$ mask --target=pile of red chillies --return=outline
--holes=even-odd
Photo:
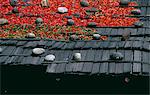
[[[17,8],[19,11],[19,15],[13,14],[7,14],[14,8],[9,4],[9,0],[0,0],[1,4],[0,5],[0,18],[4,18],[8,20],[9,21],[9,25],[4,26],[0,32],[0,37],[9,37],[8,35],[13,33],[15,38],[16,36],[14,35],[19,35],[16,37],[24,37],[21,35],[24,35],[29,32],[33,32],[40,37],[45,38],[43,37],[56,39],[59,38],[59,33],[53,33],[49,34],[50,31],[45,32],[45,29],[43,28],[37,31],[35,31],[35,25],[36,15],[41,18],[43,19],[44,24],[49,26],[49,27],[53,26],[57,26],[58,27],[53,30],[52,28],[51,32],[56,32],[60,31],[61,27],[67,27],[68,30],[65,31],[70,32],[80,32],[78,33],[83,35],[85,34],[81,32],[87,30],[80,27],[86,27],[89,22],[95,22],[98,26],[102,27],[109,26],[107,27],[120,26],[130,26],[137,21],[139,20],[136,18],[126,17],[131,15],[130,11],[134,9],[135,8],[130,6],[137,6],[137,2],[130,2],[128,6],[129,7],[120,7],[119,4],[120,0],[86,0],[90,3],[88,7],[82,7],[80,4],[80,0],[49,0],[50,6],[48,7],[41,7],[40,2],[42,1],[40,0],[31,0],[27,3],[31,5],[29,6],[21,6],[27,4],[21,0],[19,0]],[[4,29],[12,27],[16,25],[21,25],[25,24],[32,25],[32,28],[28,29],[23,33],[19,33],[23,31],[21,30],[17,30],[9,29],[11,30],[7,32],[3,30]],[[94,15],[90,15],[90,19],[84,19],[84,18],[87,14],[86,10],[92,8],[92,7],[96,8],[101,11],[100,12],[96,12]],[[57,13],[57,8],[62,6],[67,8],[68,9],[68,13],[62,14]],[[67,18],[64,17],[66,16],[71,16],[75,23],[73,26],[66,26],[67,24]],[[72,15],[76,13],[80,13],[80,18],[75,17]],[[50,37],[54,34],[57,34],[57,37]],[[60,39],[62,39],[64,35],[61,35]],[[27,16],[29,15],[35,15],[33,16]],[[114,17],[115,14],[118,17]],[[92,38],[86,38],[89,40]],[[58,28],[59,25],[60,28]],[[67,36],[66,39],[68,39]],[[45,36],[40,36],[43,35]]]

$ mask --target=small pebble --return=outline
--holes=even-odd
[[[81,61],[81,53],[76,53],[73,55],[73,59],[77,61]]]
[[[48,0],[42,0],[41,2],[41,6],[44,7],[49,7],[49,3]]]
[[[54,61],[55,60],[55,56],[51,54],[49,56],[48,54],[45,58],[45,61]]]
[[[118,52],[114,52],[110,54],[110,59],[113,60],[122,60],[123,58],[123,57],[122,53]]]
[[[9,2],[12,7],[17,6],[18,0],[9,0]]]
[[[68,11],[69,10],[65,7],[58,7],[58,12],[61,13],[67,13]]]
[[[93,39],[95,40],[99,40],[101,36],[100,34],[93,34]]]
[[[136,15],[140,15],[141,14],[141,10],[139,9],[135,9],[131,11],[131,14]]]
[[[75,20],[69,19],[68,18],[67,25],[74,25],[75,22],[73,21]]]
[[[139,21],[140,22],[135,22],[134,25],[136,27],[143,27],[144,25],[144,23]]]
[[[0,21],[0,25],[3,25],[8,24],[8,20],[3,18],[1,18]]]
[[[72,19],[72,16],[63,16],[68,19]]]
[[[88,7],[89,6],[89,2],[85,0],[82,0],[80,3],[81,6],[84,7]]]
[[[98,9],[93,7],[91,8],[86,10],[86,12],[98,12]]]
[[[74,13],[73,16],[77,18],[80,18],[80,13]]]
[[[19,13],[19,11],[15,6],[12,11],[12,13]]]
[[[96,27],[98,25],[94,22],[90,22],[86,25],[89,27]]]
[[[43,54],[45,51],[45,49],[41,48],[35,48],[32,50],[33,54],[38,55]]]
[[[36,37],[34,33],[28,33],[26,36],[26,38],[35,38]]]
[[[129,2],[129,0],[120,0],[120,5],[123,6],[128,6]]]
[[[37,18],[35,22],[37,25],[41,25],[43,23],[43,19],[41,18]]]

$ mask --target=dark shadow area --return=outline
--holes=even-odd
[[[46,67],[42,66],[4,66],[4,64],[1,68],[1,72],[2,78],[1,79],[2,92],[0,93],[11,94],[49,94],[71,94],[69,93],[78,94],[93,94],[121,94],[148,94],[149,92],[149,77],[135,76],[109,76],[89,76],[69,75],[57,75],[49,74],[45,73],[46,69]],[[129,83],[124,82],[124,78],[126,77],[130,78],[130,79]]]

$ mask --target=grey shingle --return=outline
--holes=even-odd
[[[120,28],[117,30],[118,34],[117,32],[118,36],[122,36],[125,31],[126,33],[125,29],[121,28]]]
[[[47,47],[52,47],[55,43],[57,41],[48,41],[46,44]]]
[[[14,55],[21,54],[23,53],[23,48],[19,47],[17,47],[14,52]]]
[[[32,64],[32,57],[28,56],[29,57],[24,57],[22,61],[22,64]]]
[[[64,49],[73,49],[75,45],[75,42],[70,42],[66,44],[63,48]]]
[[[108,65],[108,62],[104,62],[106,63],[101,63],[100,65],[100,69],[99,73],[108,73],[109,68],[108,67],[109,63]]]
[[[102,55],[103,51],[104,50],[96,50],[95,53],[94,57],[95,57],[94,61],[101,61],[102,59],[103,53]]]
[[[124,46],[126,42],[124,41],[118,41],[118,48],[124,48]]]
[[[13,46],[15,46],[17,44],[17,40],[3,40],[5,41],[0,41],[0,45]]]
[[[113,48],[113,49],[117,48],[117,42],[115,41],[110,41],[109,44],[108,48]]]
[[[116,64],[113,62],[114,63],[109,63],[108,67],[109,69],[109,73],[115,73],[116,68]]]
[[[116,68],[115,72],[116,74],[120,74],[123,73],[123,65],[125,64],[121,63],[117,63],[115,64],[116,66],[115,70]]]
[[[14,63],[12,62],[15,58],[15,56],[12,56],[8,58],[6,62],[8,64]]]
[[[84,49],[86,49],[95,48],[95,47],[97,43],[96,41],[89,41],[87,42],[86,42],[83,48]]]
[[[14,60],[10,61],[14,64],[20,64],[24,57],[25,56],[14,56],[16,57],[12,59]]]
[[[26,48],[35,48],[37,45],[37,41],[31,41],[33,42],[28,42],[23,46]]]
[[[134,50],[135,48],[138,49],[142,48],[142,46],[143,42],[141,41],[134,41],[133,44],[132,48],[133,46]]]
[[[134,61],[141,61],[141,51],[139,51],[135,50],[134,53]]]
[[[124,64],[123,68],[124,66],[123,71],[125,73],[130,73],[132,70],[132,64],[130,63],[122,63]]]
[[[133,61],[133,51],[131,50],[126,50],[125,53],[125,60],[128,61]]]
[[[31,64],[37,65],[39,63],[40,57],[32,57],[32,61]]]
[[[47,41],[46,41],[40,40],[42,41],[38,41],[37,44],[38,47],[42,47],[47,46],[45,45],[49,42]]]
[[[103,50],[102,57],[102,61],[104,61],[109,60],[109,51],[107,50]]]
[[[141,63],[133,63],[133,73],[141,73],[142,68],[141,67]]]
[[[68,63],[70,64],[66,64],[65,72],[72,72],[75,65],[75,63]]]
[[[9,57],[10,56],[0,56],[0,64],[4,64],[5,62]]]
[[[104,41],[100,42],[100,43],[99,47],[102,48],[108,48],[109,46],[109,42],[107,41]]]
[[[84,63],[82,70],[82,72],[89,73],[91,73],[93,65],[93,63]]]
[[[65,44],[62,42],[55,42],[55,44],[54,44],[49,48],[52,49],[59,49]]]
[[[28,42],[26,41],[17,41],[19,42],[15,45],[20,46],[22,46],[26,44]]]
[[[128,48],[131,49],[132,47],[132,45],[133,41],[126,41],[124,48]]]
[[[7,46],[2,52],[1,54],[8,55],[12,54],[16,48],[15,46]]]
[[[144,42],[143,45],[143,49],[150,50],[150,42]]]
[[[79,41],[78,43],[77,41],[74,47],[74,49],[80,49],[84,47],[85,43],[84,41]]]
[[[30,48],[25,48],[22,54],[26,55],[31,56],[32,52],[32,49]]]
[[[47,67],[46,72],[51,73],[55,73],[57,65],[58,64],[49,64]]]
[[[91,74],[99,74],[100,64],[101,63],[94,63],[92,69]]]
[[[65,71],[65,69],[66,63],[61,63],[57,65],[56,70],[55,72],[58,73],[64,73]]]
[[[96,28],[98,33],[102,35],[103,33],[104,31],[105,33],[106,28]]]
[[[73,73],[74,72],[82,72],[82,70],[84,63],[74,63]]]
[[[86,59],[87,51],[85,50],[80,50],[81,56],[81,61],[86,61]]]
[[[110,35],[116,36],[117,35],[117,31],[119,30],[115,29],[112,29],[110,33]]]
[[[143,64],[142,67],[142,72],[145,73],[150,73],[150,65],[148,64]]]
[[[86,50],[87,54],[86,52],[86,56],[85,61],[94,61],[94,57],[95,57],[96,50]]]
[[[149,58],[150,54],[148,52],[144,52],[143,50],[142,55],[142,61],[148,63],[150,63],[150,59]]]

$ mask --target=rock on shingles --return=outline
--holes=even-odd
[[[36,37],[34,33],[28,33],[26,36],[26,38],[35,38]]]
[[[80,18],[80,13],[74,13],[73,16],[77,18]]]
[[[12,9],[12,13],[19,13],[19,9],[18,11],[17,7],[15,7]]]
[[[98,12],[99,10],[97,8],[93,7],[88,9],[87,8],[86,12]]]
[[[45,58],[45,61],[54,61],[55,60],[55,56],[51,54],[49,56],[48,54]]]
[[[131,14],[136,15],[140,15],[141,14],[141,10],[139,9],[135,9],[131,11]]]
[[[41,6],[44,7],[49,7],[49,3],[48,0],[42,0],[41,2]]]
[[[110,59],[113,60],[122,60],[123,58],[123,57],[122,53],[118,52],[114,52],[110,54]]]
[[[0,25],[3,25],[8,24],[8,20],[3,18],[1,18],[0,21]]]
[[[68,11],[69,10],[65,7],[58,7],[58,12],[61,13],[67,13]]]
[[[37,18],[35,22],[35,23],[39,25],[43,23],[43,19],[41,18]]]
[[[45,49],[41,48],[34,48],[32,51],[33,54],[38,55],[43,54],[45,51]]]
[[[144,23],[140,21],[136,22],[134,24],[135,27],[143,27],[144,25]]]
[[[18,0],[9,0],[10,5],[14,7],[15,6],[17,6]]]
[[[120,5],[123,6],[127,6],[129,4],[129,0],[120,0]]]
[[[74,53],[73,55],[73,59],[76,61],[81,61],[81,53]]]
[[[90,22],[86,25],[89,27],[96,27],[97,25],[98,24],[94,22]]]
[[[82,0],[80,3],[81,6],[84,7],[88,7],[89,6],[89,2],[86,0]]]
[[[95,40],[99,40],[101,36],[100,34],[93,34],[93,39]]]
[[[70,19],[67,20],[67,25],[74,25],[75,24],[74,20]]]

